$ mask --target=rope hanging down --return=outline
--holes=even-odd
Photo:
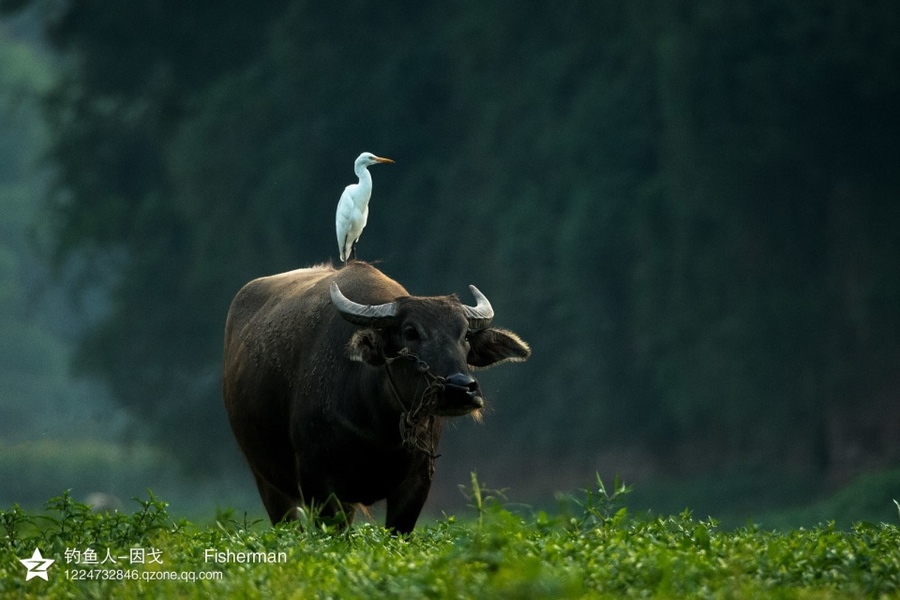
[[[438,398],[445,388],[446,378],[434,375],[428,364],[405,347],[394,357],[386,358],[385,367],[390,385],[396,399],[402,409],[399,427],[403,446],[410,450],[418,450],[429,458],[429,473],[432,477],[435,469],[434,462],[439,456],[436,452],[433,433]],[[410,406],[406,404],[398,390],[391,373],[390,364],[401,359],[415,362],[417,371],[422,374],[427,384],[421,395],[416,396]]]

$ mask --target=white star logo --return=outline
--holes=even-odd
[[[45,559],[41,554],[39,549],[36,549],[30,559],[18,559],[27,568],[26,581],[36,577],[49,581],[47,571],[51,564],[56,561],[52,559]]]

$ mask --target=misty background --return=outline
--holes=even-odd
[[[100,490],[126,500],[150,488],[177,512],[210,519],[216,506],[263,514],[251,477],[228,428],[220,393],[222,332],[230,299],[249,279],[337,259],[333,212],[360,151],[391,157],[397,164],[374,168],[370,219],[357,251],[416,295],[460,293],[474,283],[492,299],[496,325],[514,330],[533,346],[531,360],[480,373],[490,407],[482,425],[463,419],[446,429],[428,513],[463,511],[467,500],[456,489],[472,472],[515,502],[552,509],[558,493],[576,493],[600,475],[634,484],[633,506],[663,512],[690,509],[740,520],[813,507],[845,493],[844,516],[890,518],[900,491],[900,32],[900,4],[817,0],[794,6],[768,0],[737,7],[716,2],[578,1],[559,8],[518,2],[376,3],[351,0],[336,6],[281,0],[254,5],[238,2],[0,0],[0,505],[38,506],[68,487],[78,499]]]

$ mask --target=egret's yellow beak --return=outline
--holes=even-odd
[[[395,161],[391,159],[387,158],[379,157],[375,156],[377,157],[374,157],[374,160],[380,163],[394,163]]]

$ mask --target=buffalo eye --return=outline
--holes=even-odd
[[[402,329],[402,334],[404,341],[409,342],[414,342],[420,340],[420,335],[418,329],[412,325],[408,325]]]

